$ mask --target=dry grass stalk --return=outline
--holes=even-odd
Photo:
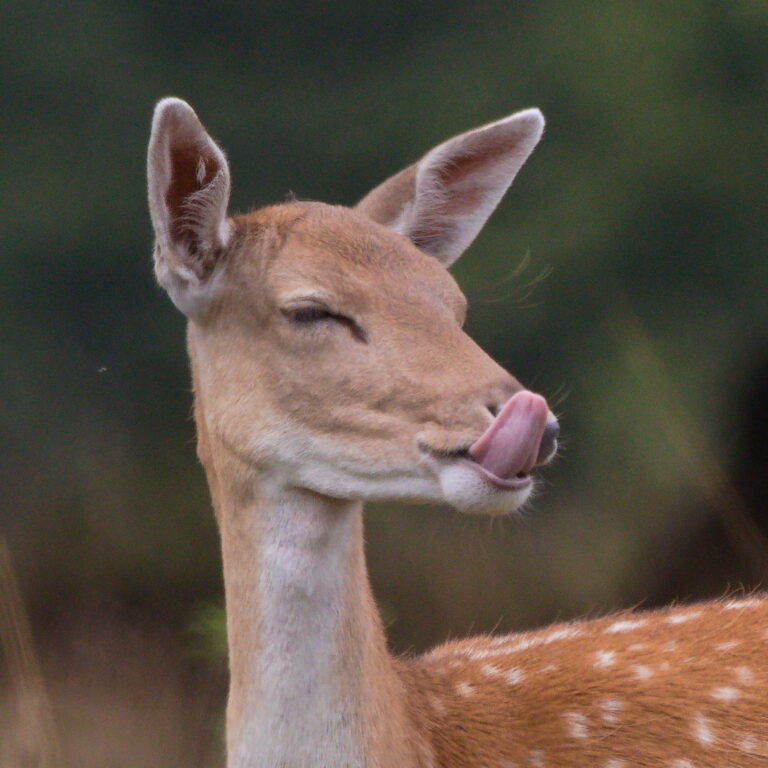
[[[57,768],[62,765],[60,742],[39,663],[35,653],[29,621],[24,607],[9,550],[4,538],[0,537],[0,641],[11,690],[10,717],[6,718],[7,724],[0,732],[0,764],[22,768]]]

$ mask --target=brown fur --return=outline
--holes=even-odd
[[[438,766],[546,766],[566,768],[591,768],[595,766],[693,766],[700,768],[768,766],[768,600],[758,597],[670,608],[656,612],[621,614],[593,621],[555,625],[536,632],[509,636],[501,647],[502,638],[480,637],[446,644],[403,666],[402,673],[427,722]]]

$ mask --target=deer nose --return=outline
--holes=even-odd
[[[542,436],[536,460],[536,466],[546,465],[554,456],[557,450],[558,444],[558,438],[560,430],[559,423],[550,411],[549,417]]]

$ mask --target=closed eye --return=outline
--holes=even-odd
[[[305,305],[282,310],[284,314],[293,325],[306,328],[328,322],[334,322],[346,326],[357,340],[367,343],[368,339],[366,331],[355,321],[346,316],[317,305]]]
[[[340,317],[331,312],[320,307],[310,306],[306,306],[283,311],[284,313],[292,323],[303,325],[313,324],[323,320],[334,319]]]

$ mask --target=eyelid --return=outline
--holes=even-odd
[[[323,296],[313,295],[311,296],[300,296],[292,297],[284,301],[281,307],[282,311],[293,311],[304,308],[314,308],[328,312],[332,314],[337,314],[333,304]]]
[[[368,335],[364,328],[358,323],[356,319],[334,309],[333,305],[322,297],[316,295],[308,296],[304,295],[289,299],[282,305],[281,310],[284,314],[287,314],[305,309],[314,309],[326,313],[336,321],[346,326],[356,339],[364,343],[368,344]]]

